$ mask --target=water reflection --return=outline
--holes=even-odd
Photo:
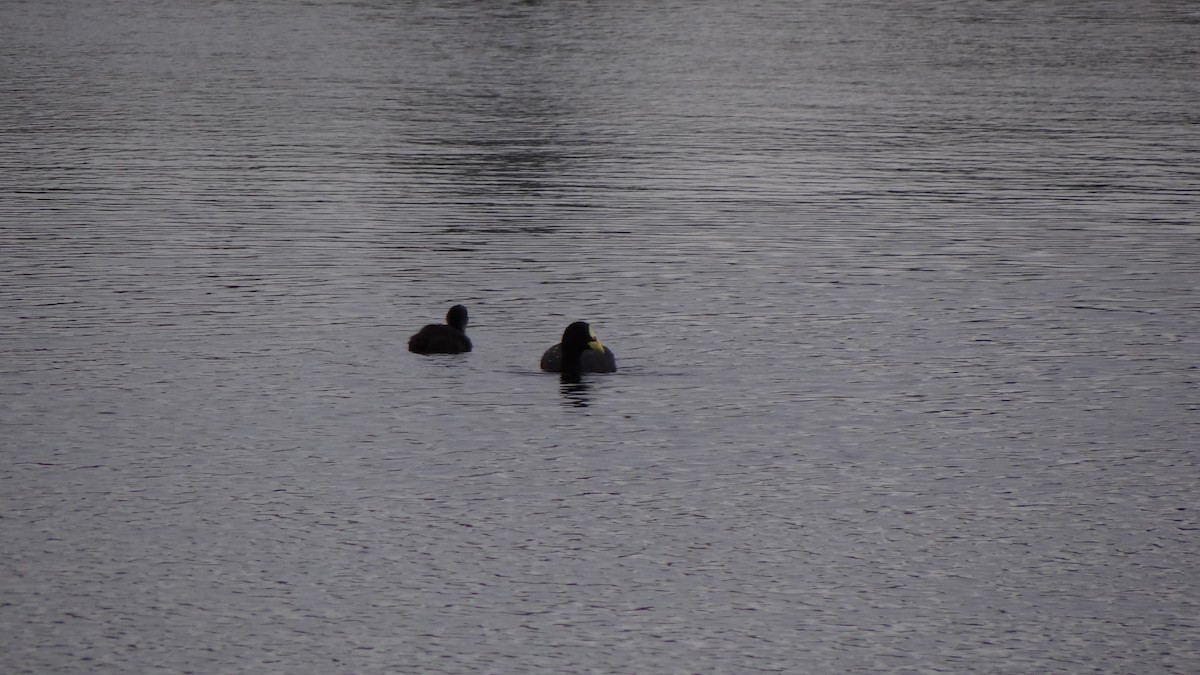
[[[592,62],[563,58],[580,47],[574,29],[565,28],[556,14],[529,5],[481,18],[475,6],[449,9],[444,20],[429,23],[421,37],[403,44],[404,62],[416,64],[398,75],[404,86],[395,97],[396,134],[388,138],[388,145],[396,150],[391,162],[394,173],[412,176],[411,184],[436,194],[435,201],[456,203],[462,216],[441,222],[446,232],[547,233],[557,229],[558,213],[580,199],[577,186],[592,174],[581,163],[597,140],[591,137],[592,122],[579,124],[579,117],[590,118],[576,96],[579,67],[588,72]],[[473,79],[463,82],[462,73],[472,73]],[[448,52],[448,43],[461,46]]]
[[[585,408],[590,406],[590,384],[583,380],[581,374],[562,374],[560,378],[560,390],[563,397],[563,405],[570,407]]]

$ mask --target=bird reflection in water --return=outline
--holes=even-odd
[[[577,373],[575,374],[562,374],[560,381],[560,388],[563,398],[563,405],[570,407],[585,408],[590,406],[590,384],[584,382],[581,376]]]

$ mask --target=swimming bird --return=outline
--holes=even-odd
[[[468,310],[462,305],[455,305],[448,312],[446,318],[446,324],[429,324],[410,337],[408,345],[409,351],[420,354],[447,353],[454,353],[471,352],[472,344],[465,332],[468,321]]]
[[[540,364],[541,369],[548,372],[557,372],[565,374],[577,374],[583,372],[608,373],[617,371],[614,353],[598,341],[594,331],[587,322],[578,321],[569,325],[564,331],[561,342],[551,347],[543,354]]]

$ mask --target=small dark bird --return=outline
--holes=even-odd
[[[548,372],[556,372],[570,375],[586,372],[603,373],[616,372],[617,368],[614,353],[599,342],[593,330],[587,322],[579,321],[569,325],[564,331],[561,342],[549,348],[542,357],[540,364],[541,369]]]
[[[408,346],[409,351],[420,354],[449,353],[471,352],[472,344],[465,332],[468,321],[468,310],[462,305],[455,305],[448,311],[445,324],[429,324],[410,337]]]

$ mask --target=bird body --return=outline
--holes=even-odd
[[[472,344],[465,332],[468,321],[468,311],[463,305],[454,305],[447,314],[446,324],[429,324],[410,337],[408,345],[409,351],[420,354],[449,353],[471,352]]]
[[[540,366],[543,371],[573,374],[586,372],[593,373],[605,373],[616,372],[617,368],[613,351],[600,343],[591,327],[585,322],[579,321],[568,326],[563,335],[562,341],[546,350],[541,359]]]

